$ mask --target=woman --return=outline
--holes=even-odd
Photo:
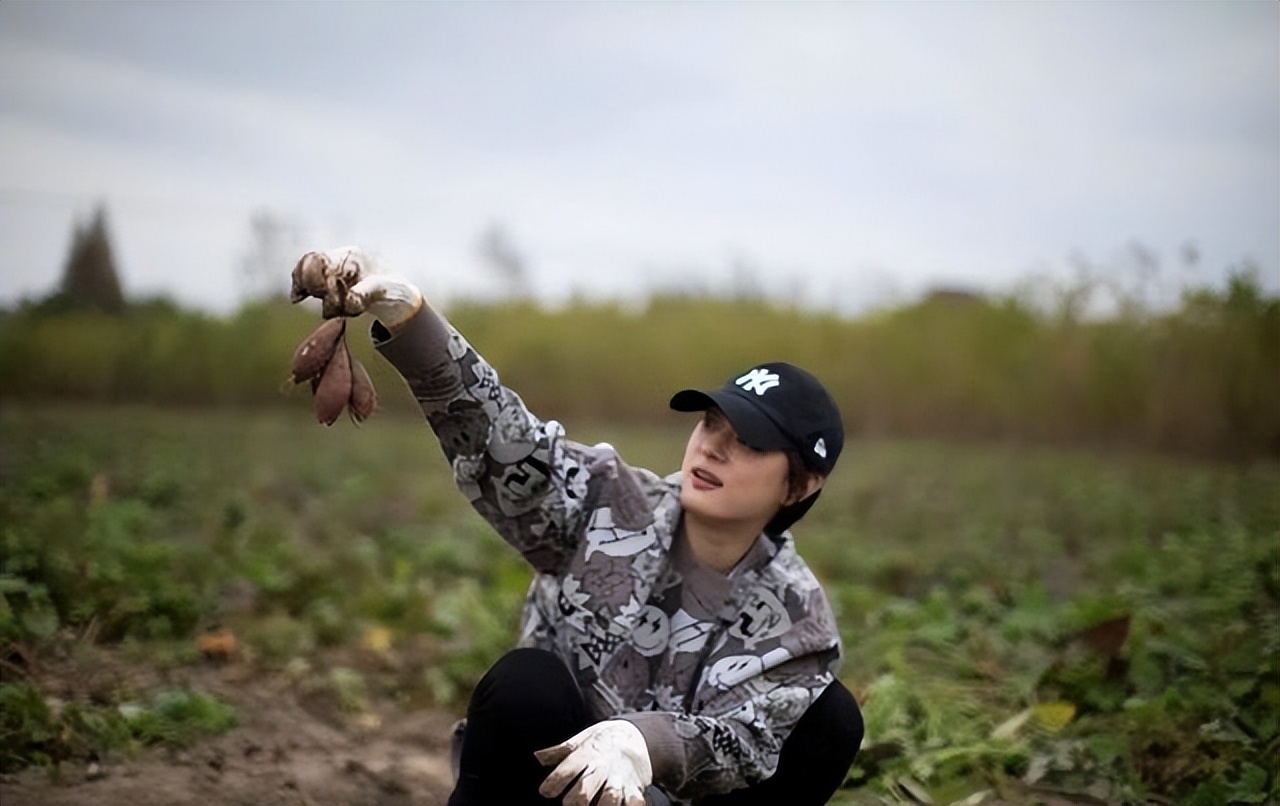
[[[427,305],[421,291],[401,277],[384,274],[358,249],[304,254],[293,273],[293,298],[322,297],[326,315],[372,313],[375,347],[403,375],[451,463],[458,485],[476,509],[536,570],[523,615],[519,647],[499,660],[479,683],[469,704],[452,806],[562,802],[566,804],[823,804],[844,779],[864,732],[857,702],[834,676],[842,652],[830,605],[786,530],[813,505],[844,444],[839,413],[829,394],[809,373],[785,363],[760,364],[713,391],[683,390],[671,398],[672,409],[702,413],[688,441],[680,471],[665,478],[625,464],[607,443],[591,447],[567,440],[559,423],[537,419],[467,342]]]

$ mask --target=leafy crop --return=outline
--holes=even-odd
[[[75,757],[95,756],[116,749],[130,750],[145,745],[161,744],[173,747],[187,746],[204,735],[218,733],[236,725],[235,710],[208,695],[191,690],[160,690],[145,701],[123,700],[114,704],[67,702],[43,694],[32,684],[24,682],[0,683],[0,771],[8,772],[34,763],[49,764]]]
[[[284,671],[295,661],[356,644],[374,628],[387,631],[386,645],[413,643],[419,657],[382,686],[412,699],[457,705],[498,653],[509,646],[529,574],[519,560],[459,502],[425,427],[404,420],[359,432],[323,433],[310,422],[274,414],[189,414],[152,410],[43,410],[7,408],[0,414],[4,443],[0,505],[0,653],[4,683],[34,696],[26,661],[76,641],[153,645],[150,655],[181,663],[196,657],[193,638],[208,628],[229,627],[239,636],[248,659]],[[37,707],[32,718],[6,727],[4,752],[11,765],[60,757],[43,749],[49,733],[60,735],[62,727]],[[59,753],[123,742],[117,717],[110,715],[98,739],[72,742]],[[403,453],[404,430],[421,428],[416,464],[388,460]],[[144,719],[134,731],[159,740],[174,738],[166,724]],[[353,702],[349,681],[340,674],[326,677],[344,708]],[[82,714],[87,704],[71,703],[68,715]],[[190,649],[173,652],[174,641]]]
[[[1280,718],[1280,470],[1274,463],[1219,464],[1126,454],[930,442],[854,440],[818,505],[796,528],[799,548],[826,585],[841,624],[846,656],[842,677],[863,703],[868,737],[837,803],[1033,801],[1071,796],[1113,802],[1276,802]],[[195,637],[214,625],[233,628],[250,660],[285,675],[315,670],[311,682],[343,712],[360,712],[375,696],[459,708],[482,673],[512,643],[529,570],[469,509],[421,418],[383,415],[363,425],[318,429],[300,396],[297,411],[6,406],[0,413],[0,657],[5,769],[151,742],[181,742],[228,724],[228,714],[196,692],[107,692],[96,701],[59,698],[43,688],[29,661],[75,641],[150,648],[173,663],[191,662]],[[569,433],[588,443],[607,438],[635,463],[665,472],[678,461],[686,423],[673,414],[673,428],[636,429],[568,419]]]

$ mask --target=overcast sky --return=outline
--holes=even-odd
[[[242,273],[254,212],[264,212],[294,233],[276,277],[286,287],[293,250],[355,242],[381,254],[438,299],[491,292],[502,283],[476,249],[480,234],[496,223],[526,262],[531,288],[542,297],[636,295],[654,287],[720,290],[751,283],[808,303],[851,310],[900,300],[937,284],[1001,290],[1034,273],[1070,274],[1081,260],[1111,271],[1134,265],[1133,243],[1152,251],[1164,277],[1220,282],[1229,268],[1251,259],[1271,289],[1280,271],[1280,3],[995,3],[56,3],[0,2],[0,304],[47,293],[58,283],[72,228],[104,200],[124,285],[131,294],[162,294],[216,311],[232,310],[254,287]],[[1199,254],[1193,267],[1182,258],[1187,243]]]

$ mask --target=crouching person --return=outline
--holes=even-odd
[[[358,249],[340,249],[305,254],[293,272],[294,298],[325,297],[326,315],[371,313],[375,347],[403,376],[449,460],[459,488],[477,510],[536,571],[524,610],[519,646],[496,662],[474,690],[459,739],[458,778],[449,806],[561,803],[570,806],[668,804],[804,806],[825,803],[843,781],[863,738],[859,704],[836,677],[842,647],[827,596],[797,551],[790,529],[814,504],[843,447],[843,426],[833,398],[813,375],[788,363],[762,363],[735,374],[718,389],[677,391],[670,408],[697,415],[678,471],[665,476],[630,466],[607,444],[589,446],[568,440],[560,423],[535,416],[465,339],[428,305],[419,289],[403,278],[384,273]]]

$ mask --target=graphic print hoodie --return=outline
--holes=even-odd
[[[609,445],[587,446],[567,439],[560,424],[534,416],[514,391],[502,386],[494,369],[438,313],[426,308],[393,336],[377,322],[372,328],[376,348],[405,378],[451,464],[457,485],[474,507],[536,570],[523,611],[520,644],[554,651],[573,672],[595,718],[631,720],[646,737],[657,786],[680,802],[747,786],[773,775],[783,741],[808,707],[833,679],[842,653],[831,608],[817,580],[795,550],[789,532],[773,539],[763,535],[727,577],[695,561],[680,535],[679,472],[666,477],[626,465]]]

